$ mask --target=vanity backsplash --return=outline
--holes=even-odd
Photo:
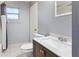
[[[66,41],[64,42],[68,41],[72,43],[72,37],[62,35],[53,33],[49,33],[49,36],[57,37],[60,41]]]

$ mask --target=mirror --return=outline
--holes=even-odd
[[[60,16],[72,14],[72,2],[70,1],[55,1],[55,16]]]

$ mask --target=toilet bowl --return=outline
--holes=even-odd
[[[33,50],[33,43],[26,43],[22,45],[21,48],[22,52],[32,52]]]
[[[26,43],[21,46],[22,53],[23,52],[32,52],[33,50],[33,43],[31,41],[30,43]],[[44,35],[36,34],[33,36],[37,38],[38,37],[44,37]]]

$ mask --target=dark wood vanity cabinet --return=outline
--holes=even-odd
[[[50,51],[39,43],[34,40],[33,41],[33,56],[36,57],[59,57],[57,55]]]

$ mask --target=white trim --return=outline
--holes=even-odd
[[[55,15],[56,17],[61,16],[69,15],[73,13],[71,12],[67,12],[69,13],[58,14],[60,15]]]
[[[35,2],[30,8],[30,39],[31,43],[34,36],[35,33],[38,33],[38,2]],[[36,28],[36,32],[35,30]],[[36,14],[33,14],[34,13]]]
[[[2,29],[2,49],[6,49],[6,17],[7,16],[3,15],[1,17]]]

